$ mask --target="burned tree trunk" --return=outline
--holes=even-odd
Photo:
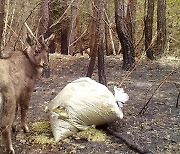
[[[148,0],[147,9],[147,11],[144,23],[145,25],[145,30],[144,28],[145,36],[145,49],[147,57],[152,60],[154,59],[154,52],[152,47],[150,46],[152,42],[152,34],[153,24],[154,8],[154,0]],[[146,4],[145,5],[146,7]]]
[[[157,7],[157,44],[156,42],[157,46],[157,51],[156,54],[155,52],[156,56],[161,57],[164,52],[166,43],[166,0],[158,0]]]
[[[61,25],[60,23],[61,30],[60,28],[61,33],[60,31],[61,35],[60,37],[61,39],[61,54],[68,55],[68,33],[69,29],[68,22],[69,24],[68,17],[65,15],[62,20]],[[68,7],[67,4],[68,1],[67,0],[63,0],[60,2],[61,8],[61,14],[59,15],[63,15],[67,8]]]
[[[136,17],[135,19],[136,15],[136,8],[137,0],[129,0],[128,6],[127,9],[126,22],[127,20],[127,27],[132,40],[133,44],[135,44],[135,31],[136,19],[135,21]]]
[[[118,36],[119,39],[122,47],[123,59],[123,68],[124,70],[128,70],[134,66],[135,60],[135,55],[133,41],[131,35],[128,30],[126,20],[125,21],[126,16],[126,12],[125,7],[124,0],[114,0],[115,4],[115,16],[116,28]]]
[[[53,1],[49,3],[49,22],[48,29],[46,35],[46,37],[49,37],[53,32],[54,34],[54,26],[51,27],[51,26],[53,23],[53,10],[55,6],[55,5],[54,1]],[[50,45],[49,46],[49,50],[50,48],[49,53],[53,54],[51,53],[55,53],[56,49],[55,41],[53,39]]]
[[[68,29],[66,28],[61,28],[61,54],[68,55]]]
[[[104,68],[104,51],[103,46],[104,46],[103,42],[104,32],[104,22],[103,18],[104,16],[104,12],[105,6],[107,2],[107,0],[100,0],[102,1],[95,0],[95,6],[93,10],[94,10],[94,17],[92,27],[93,25],[92,31],[94,37],[91,38],[91,43],[92,41],[91,48],[91,57],[88,69],[87,76],[90,77],[92,76],[95,64],[96,57],[98,54],[98,70],[99,82],[105,85],[106,85],[106,80]]]
[[[106,77],[105,73],[104,60],[104,46],[103,39],[99,47],[98,48],[98,69],[99,83],[103,84],[107,86]]]
[[[157,3],[157,36],[152,40],[153,19],[154,13],[154,0],[148,0],[147,17],[146,15],[145,22],[145,48],[147,56],[149,59],[153,60],[156,58],[161,57],[164,52],[165,48],[166,40],[166,1],[164,0],[158,0]]]

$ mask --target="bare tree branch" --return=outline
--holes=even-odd
[[[41,3],[40,1],[38,4],[37,2],[37,4],[30,12],[30,13],[23,23],[19,31],[17,39],[15,42],[14,47],[14,51],[16,47],[18,41],[23,27],[25,22],[29,19],[33,12]]]

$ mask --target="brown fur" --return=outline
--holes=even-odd
[[[29,105],[30,97],[32,92],[35,85],[36,80],[41,73],[43,66],[48,65],[48,61],[47,57],[48,49],[50,42],[54,37],[52,34],[47,40],[42,39],[41,43],[35,42],[28,36],[27,39],[28,46],[26,50],[22,51],[14,51],[10,57],[4,59],[0,58],[0,111],[1,125],[2,139],[6,149],[7,153],[15,154],[12,144],[11,137],[11,128],[16,129],[16,122],[15,122],[18,105],[21,109],[21,126],[25,133],[29,131],[28,127],[26,123],[27,116],[27,112]]]

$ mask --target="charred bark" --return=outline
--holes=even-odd
[[[136,15],[136,8],[137,0],[129,0],[127,11],[126,19],[127,23],[127,28],[131,37],[133,44],[135,44],[135,31],[136,19],[135,21],[136,17],[135,19]]]
[[[60,35],[61,41],[61,54],[68,55],[68,35],[69,27],[68,22],[69,24],[68,17],[66,16],[64,16],[60,25],[61,37]],[[68,6],[67,2],[68,4],[68,1],[66,0],[64,0],[60,2],[61,8],[61,12],[60,16],[63,15],[66,10]]]
[[[98,48],[98,69],[99,83],[100,83],[107,86],[106,77],[105,73],[104,60],[104,48],[103,41],[102,41],[100,46]]]
[[[122,47],[123,59],[123,68],[124,70],[128,70],[134,67],[135,59],[134,45],[132,39],[132,38],[129,32],[126,24],[125,17],[124,1],[122,0],[114,0],[115,2],[115,16],[116,28],[118,36],[119,39]]]
[[[46,37],[46,38],[49,37],[53,32],[54,34],[54,26],[50,28],[49,28],[53,23],[53,9],[55,4],[53,1],[49,3],[49,23],[47,32]],[[53,40],[49,46],[50,51],[48,52],[51,53],[55,53],[56,49],[55,41]]]
[[[157,7],[157,35],[158,33],[157,38],[157,52],[155,54],[157,57],[161,57],[163,54],[165,49],[166,41],[166,0],[158,0]]]
[[[152,42],[152,34],[153,24],[154,8],[154,0],[148,0],[147,9],[147,14],[145,18],[144,25],[145,23],[145,30],[144,28],[145,36],[145,49],[147,57],[152,60],[156,57],[154,57],[154,52],[152,46],[150,46]]]
[[[98,56],[98,70],[99,82],[106,85],[106,80],[104,66],[104,50],[103,46],[104,46],[103,40],[104,36],[104,27],[105,27],[103,18],[104,16],[104,9],[107,2],[107,0],[100,0],[102,1],[95,0],[94,17],[92,26],[92,35],[95,36],[91,38],[91,57],[90,62],[88,68],[87,76],[90,77],[92,76],[95,64],[97,54]]]
[[[68,55],[68,29],[66,28],[62,28],[61,31],[61,54]]]

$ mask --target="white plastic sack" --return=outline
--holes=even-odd
[[[124,92],[122,88],[114,87],[115,96],[109,91],[107,87],[87,77],[83,77],[76,80],[66,85],[59,93],[49,104],[47,108],[49,112],[50,120],[52,131],[56,141],[63,139],[72,135],[80,130],[84,130],[89,127],[101,125],[109,123],[114,121],[120,118],[123,118],[123,113],[121,108],[125,102],[129,99],[128,95]]]

